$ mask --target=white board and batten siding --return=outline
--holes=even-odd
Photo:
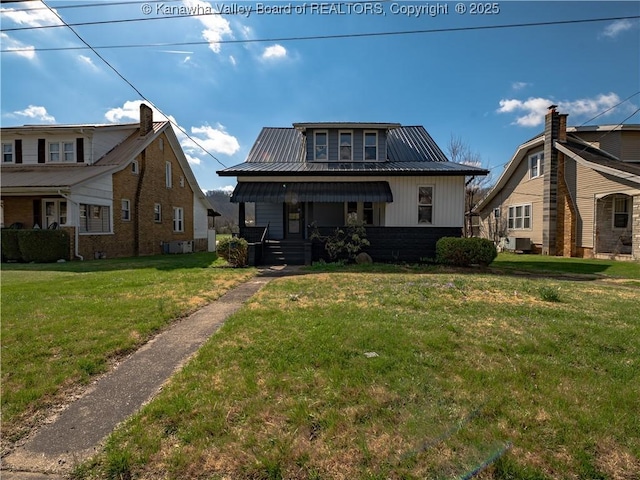
[[[384,226],[403,227],[411,227],[418,226],[428,228],[429,226],[418,223],[418,187],[423,186],[432,186],[434,190],[433,211],[433,222],[431,226],[438,227],[463,227],[465,207],[464,200],[464,176],[410,176],[394,177],[362,176],[364,177],[348,178],[341,177],[334,180],[342,182],[363,182],[388,181],[393,195],[393,202],[386,204]],[[256,220],[261,227],[270,222],[270,230],[274,235],[283,228],[283,213],[281,204],[264,204],[256,204]],[[304,177],[303,181],[300,177],[285,177],[271,178],[262,180],[254,177],[239,177],[237,181],[262,181],[282,183],[301,182],[327,182],[327,177]]]
[[[194,239],[203,239],[208,238],[208,215],[207,208],[201,199],[194,195],[193,198],[193,211]]]

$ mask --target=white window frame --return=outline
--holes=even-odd
[[[540,151],[533,154],[529,155],[528,160],[528,165],[529,179],[532,179],[544,176],[544,152]]]
[[[339,130],[338,135],[338,161],[343,162],[352,162],[353,160],[354,149],[353,147],[354,139],[354,135],[352,130]],[[348,146],[350,150],[350,155],[349,159],[342,158],[342,147],[343,149],[342,140],[342,135],[347,133],[350,137],[350,143]]]
[[[76,163],[76,145],[74,141],[66,140],[62,140],[55,142],[48,142],[47,155],[47,163]],[[58,156],[58,160],[53,160],[53,154]],[[53,151],[52,149],[55,145],[57,151]],[[70,150],[65,147],[69,145],[71,146]]]
[[[154,222],[157,223],[161,223],[162,221],[162,205],[159,203],[155,203],[154,206]]]
[[[417,221],[418,225],[434,225],[434,207],[435,189],[435,185],[419,185],[417,191]],[[422,188],[431,188],[431,202],[427,203],[421,202],[421,197],[420,192]],[[426,208],[428,207],[432,208],[431,209],[430,221],[420,221],[420,214],[421,208]]]
[[[66,226],[70,224],[70,219],[69,204],[65,199],[51,198],[44,198],[42,201],[42,222],[43,224],[41,228],[46,229],[53,223],[56,223],[60,226]],[[53,204],[53,209],[50,214],[47,209],[47,204]],[[64,210],[64,216],[63,213],[63,208]]]
[[[363,161],[367,162],[368,161],[378,161],[379,158],[378,151],[379,150],[378,145],[379,138],[378,137],[378,132],[374,130],[374,131],[369,130],[369,131],[365,130],[363,133]],[[375,135],[375,153],[376,151],[375,158],[372,160],[366,158],[367,146],[366,139],[367,141],[367,135]]]
[[[314,132],[314,136],[313,155],[314,161],[328,161],[329,157],[328,158],[329,152],[329,136],[327,130],[319,130]],[[325,149],[324,154],[324,158],[320,158],[318,155],[318,143],[317,138],[320,133],[325,136],[325,143],[324,145]]]
[[[167,161],[165,165],[165,182],[166,188],[172,188],[172,165],[170,161]]]
[[[532,230],[532,204],[529,203],[522,204],[510,205],[508,208],[507,225],[509,230]],[[528,209],[528,215],[526,214]]]
[[[139,164],[138,160],[133,160],[131,164],[131,173],[136,175],[139,174]]]
[[[131,220],[131,203],[129,199],[121,199],[121,209],[122,221],[126,221],[127,222]]]
[[[173,232],[180,233],[184,232],[184,207],[173,207]]]
[[[2,145],[2,163],[4,164],[11,163],[15,163],[15,155],[14,146],[13,142],[3,142]],[[7,155],[11,156],[10,157],[10,160],[6,161]],[[9,151],[4,150],[7,146]]]
[[[616,195],[613,197],[612,214],[612,227],[614,230],[621,231],[627,230],[629,228],[631,221],[631,210],[632,212],[631,198],[630,196],[622,195]],[[626,215],[626,222],[624,227],[616,226],[616,216]],[[619,202],[624,202],[624,211],[618,210]]]

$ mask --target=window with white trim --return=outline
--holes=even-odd
[[[433,222],[433,200],[434,186],[418,186],[418,224],[431,225]]]
[[[126,199],[122,199],[121,202],[122,221],[130,221],[131,218],[130,213],[130,200]]]
[[[614,197],[613,220],[613,228],[618,229],[625,229],[629,226],[630,222],[631,208],[631,197],[627,196],[619,195]]]
[[[378,152],[378,136],[377,132],[373,131],[374,132],[364,132],[364,161],[377,161],[378,159],[377,150]]]
[[[173,207],[173,232],[184,232],[184,209],[181,207]]]
[[[162,205],[159,203],[155,203],[154,206],[154,222],[157,223],[161,223],[162,221]]]
[[[63,142],[51,142],[48,144],[49,150],[48,161],[53,163],[60,162],[75,162],[75,143],[73,142],[61,141]]]
[[[166,187],[171,189],[172,185],[172,166],[171,162],[166,162],[165,169],[166,183]]]
[[[131,164],[131,170],[132,174],[138,174],[139,172],[139,163],[137,160],[133,160]]]
[[[328,133],[325,131],[318,131],[314,133],[314,159],[317,161],[328,161]]]
[[[79,212],[80,222],[79,229],[80,233],[111,233],[110,220],[110,207],[108,206],[85,204],[79,204]]]
[[[543,176],[544,172],[544,152],[539,152],[529,156],[529,178],[532,179],[541,176]]]
[[[2,143],[2,163],[12,163],[14,162],[14,158],[13,143]]]
[[[525,204],[519,205],[509,206],[508,211],[508,228],[517,230],[520,229],[531,229],[531,204]]]
[[[352,150],[353,152],[352,144],[353,134],[349,131],[340,131],[339,134],[339,161],[352,161]]]
[[[44,199],[42,202],[42,206],[44,215],[42,228],[55,228],[59,226],[66,225],[68,220],[67,202],[66,200],[52,199]]]

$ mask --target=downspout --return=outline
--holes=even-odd
[[[75,225],[74,234],[74,256],[84,262],[84,257],[79,254],[79,225]],[[64,194],[58,189],[58,194],[64,198],[69,202],[75,205],[79,205],[78,203],[73,201],[70,197]]]

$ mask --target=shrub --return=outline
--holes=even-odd
[[[3,260],[12,261],[43,263],[47,263],[54,262],[60,259],[69,260],[70,241],[68,232],[61,230],[2,230],[2,254]]]
[[[497,257],[497,251],[495,245],[490,240],[481,238],[468,238],[442,237],[436,244],[436,261],[439,263],[458,266],[467,266],[477,264],[487,266]]]
[[[239,267],[246,266],[248,262],[248,243],[245,239],[232,237],[228,237],[219,241],[217,248],[217,253],[227,261],[231,265],[234,267]]]
[[[329,256],[332,261],[343,260],[354,261],[359,252],[365,247],[370,245],[369,241],[366,237],[366,230],[363,223],[357,220],[357,217],[352,214],[348,216],[346,228],[337,228],[332,235],[322,236],[315,225],[312,225],[313,230],[310,237],[313,240],[318,240],[324,242],[325,248]]]
[[[1,244],[2,260],[3,262],[10,261],[21,261],[22,259],[20,252],[18,241],[18,230],[10,229],[2,229],[1,234]]]

